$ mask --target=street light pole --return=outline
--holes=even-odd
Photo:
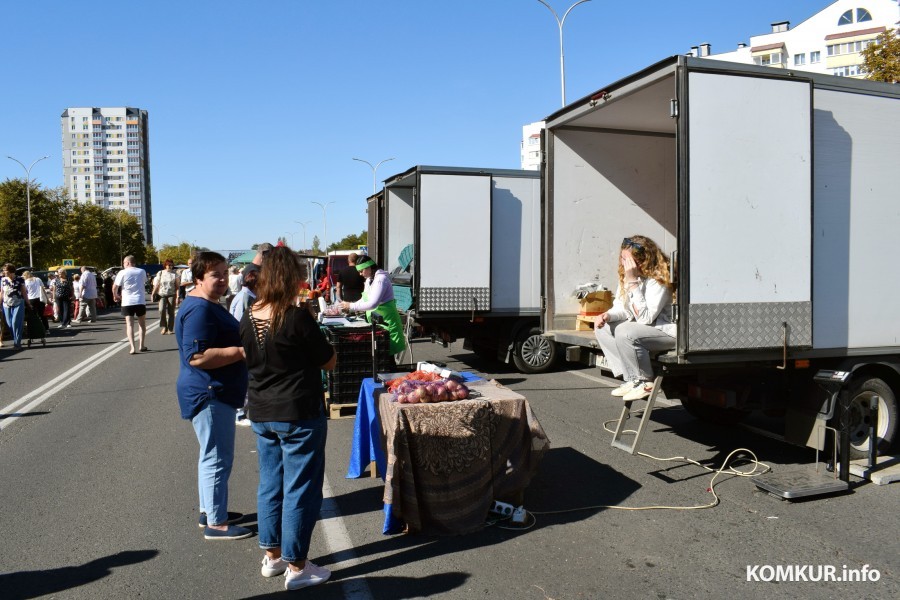
[[[362,162],[368,165],[372,169],[373,175],[373,194],[377,192],[377,180],[376,173],[379,166],[385,162],[395,159],[391,158],[384,159],[375,165],[365,160],[357,158],[352,158],[352,160]]]
[[[34,263],[33,259],[32,246],[31,216],[30,205],[30,172],[36,163],[42,160],[49,158],[49,156],[44,156],[32,162],[30,166],[26,168],[24,164],[18,160],[10,156],[6,157],[13,160],[22,166],[26,173],[26,191],[27,213],[28,242],[29,248],[29,267],[34,269]]]
[[[558,24],[560,45],[560,61],[561,83],[562,106],[566,106],[565,93],[565,78],[564,61],[563,38],[563,28],[565,20],[569,13],[578,5],[589,1],[591,0],[580,0],[569,7],[566,11],[561,20],[554,9],[544,0],[536,0],[547,7],[553,14]]]
[[[310,223],[312,221],[302,222],[298,221],[294,221],[295,223],[299,224],[303,227],[304,239],[303,245],[304,245],[303,251],[307,250],[306,226],[306,225]]]
[[[327,248],[327,226],[326,209],[328,205],[335,203],[334,201],[329,201],[324,204],[314,201],[310,202],[321,207],[323,212],[323,242],[324,252],[327,258],[328,251]]]

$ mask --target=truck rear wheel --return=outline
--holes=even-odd
[[[881,378],[869,378],[860,380],[851,387],[849,392],[851,397],[850,412],[850,460],[868,457],[870,443],[869,429],[872,422],[872,413],[869,402],[874,395],[879,397],[876,431],[879,453],[888,452],[896,440],[898,413],[897,399],[893,391]],[[837,414],[834,419],[834,424],[840,431],[840,419]]]
[[[527,374],[535,374],[549,371],[557,360],[557,346],[555,342],[542,335],[539,327],[531,327],[521,330],[516,338],[513,359],[515,365],[520,372]]]

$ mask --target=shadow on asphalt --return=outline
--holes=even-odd
[[[387,598],[398,600],[427,597],[447,592],[462,587],[470,577],[468,573],[454,572],[447,572],[415,578],[409,577],[394,577],[386,576],[366,577],[365,581],[373,598]],[[343,599],[355,597],[350,590],[354,582],[337,579],[338,573],[334,573],[329,581],[322,585],[306,588],[296,595],[317,599]],[[283,587],[279,586],[277,592],[249,597],[255,600],[270,598],[285,598]],[[345,594],[344,586],[348,587],[348,593]]]
[[[38,411],[34,412],[23,413],[15,412],[7,414],[0,414],[0,420],[13,417],[25,417],[40,416],[50,414],[50,411]]]
[[[0,574],[0,589],[5,600],[22,600],[66,591],[102,579],[112,574],[112,568],[144,562],[155,557],[160,553],[156,550],[122,551],[78,566],[32,571],[23,571],[4,574]]]
[[[542,527],[576,522],[589,518],[602,509],[588,509],[539,516],[534,529],[521,531],[489,527],[469,535],[443,537],[415,534],[392,536],[353,548],[353,553],[362,562],[332,574],[333,581],[364,577],[375,598],[400,598],[429,597],[464,585],[469,576],[464,573],[449,573],[416,579],[409,578],[373,577],[376,573],[420,561],[508,542]],[[639,484],[570,447],[549,449],[544,456],[538,470],[525,492],[525,505],[532,511],[541,512],[574,509],[601,504],[615,505],[620,503],[639,488]],[[381,486],[374,486],[336,497],[342,515],[372,512],[372,505],[380,505],[383,493]],[[340,561],[340,556],[329,555],[319,558],[324,565]],[[320,598],[330,597],[325,595],[315,595]]]

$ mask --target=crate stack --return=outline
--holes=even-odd
[[[579,313],[576,317],[576,330],[581,331],[589,331],[594,329],[594,318],[598,315],[609,310],[612,306],[612,293],[608,290],[602,290],[589,293],[580,300],[580,309]]]
[[[328,397],[328,406],[331,419],[355,415],[362,379],[373,376],[372,367],[372,337],[373,333],[371,329],[330,327],[325,329],[326,335],[336,352],[337,360],[335,368],[327,375]],[[384,371],[392,368],[388,333],[385,329],[379,328],[374,331],[375,339],[376,371]]]

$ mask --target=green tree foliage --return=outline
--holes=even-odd
[[[60,258],[65,248],[62,242],[62,229],[60,225],[64,222],[68,206],[65,194],[60,190],[43,189],[32,183],[30,189],[32,247],[35,265],[28,265],[29,256],[28,245],[28,204],[24,179],[8,179],[0,184],[0,261],[21,265],[37,267],[49,265]]]
[[[183,242],[178,245],[174,245],[164,244],[158,251],[158,262],[163,262],[167,259],[171,259],[176,265],[181,264],[187,264],[187,261],[191,254],[192,250],[192,246],[188,242]]]
[[[867,79],[877,81],[892,83],[900,83],[900,38],[897,34],[897,30],[888,29],[876,38],[876,43],[868,45],[861,53],[863,59],[862,68]]]
[[[320,240],[318,236],[314,236],[311,249],[311,254],[317,255],[318,254],[322,254],[321,244]]]
[[[367,231],[363,230],[359,235],[351,234],[336,242],[329,245],[328,249],[329,251],[336,250],[356,250],[361,245],[367,245]]]
[[[66,258],[74,259],[76,265],[89,265],[103,268],[113,265],[121,265],[121,256],[132,254],[138,264],[146,262],[148,250],[137,218],[124,211],[111,211],[95,205],[74,203],[69,199],[65,188],[42,188],[32,183],[30,190],[32,242],[35,268],[40,269],[59,264]],[[24,180],[12,179],[0,183],[0,261],[24,265],[28,264],[28,238],[26,190]]]

